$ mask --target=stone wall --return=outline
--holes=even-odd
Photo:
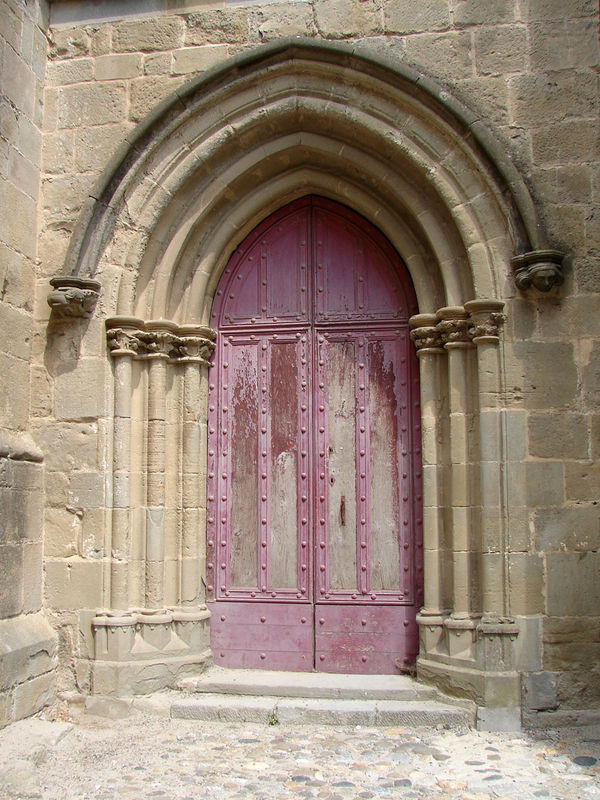
[[[91,620],[95,609],[107,607],[102,565],[110,556],[104,540],[109,526],[106,497],[110,451],[110,366],[105,347],[104,319],[115,312],[118,279],[106,282],[93,318],[67,322],[51,319],[45,300],[50,276],[61,275],[75,222],[93,194],[96,181],[137,124],[186,81],[240,53],[280,37],[299,36],[339,41],[361,53],[386,56],[424,71],[466,104],[497,136],[527,180],[553,247],[569,253],[564,285],[549,293],[517,291],[508,264],[499,295],[507,301],[503,364],[507,462],[504,473],[508,539],[505,567],[509,592],[507,613],[520,619],[525,700],[538,724],[567,710],[600,705],[599,471],[600,295],[598,172],[598,4],[589,0],[428,0],[418,3],[407,0],[302,0],[277,3],[279,2],[131,3],[131,16],[119,17],[115,4],[54,3],[44,99],[38,283],[32,368],[27,370],[29,351],[10,354],[11,364],[24,375],[15,383],[34,386],[31,411],[36,441],[46,454],[45,552],[47,604],[63,634],[61,685],[90,689]],[[34,215],[24,227],[23,237],[35,229],[35,198],[24,187],[10,202]],[[23,291],[10,312],[29,321],[31,292]],[[23,254],[31,271],[36,244],[30,241]],[[25,417],[10,424],[25,428]]]
[[[43,3],[8,0],[0,5],[0,209],[0,421],[0,726],[35,712],[53,696],[56,638],[42,613],[43,454],[29,433],[30,410],[37,402],[39,369],[31,373],[37,245],[37,210],[40,186],[41,132],[46,56],[47,6]]]

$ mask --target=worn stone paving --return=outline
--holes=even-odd
[[[250,798],[254,800],[282,800],[286,798],[321,798],[325,800],[345,800],[349,798],[398,798],[416,800],[536,800],[594,800],[600,797],[600,729],[573,729],[533,734],[482,733],[468,730],[295,726],[196,722],[134,712],[119,720],[83,714],[71,722],[31,719],[12,726],[0,733],[0,798],[42,798],[46,800],[123,800],[137,798],[166,798],[185,800]]]

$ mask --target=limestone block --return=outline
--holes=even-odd
[[[89,29],[90,41],[89,49],[92,56],[100,56],[110,53],[111,49],[111,25],[107,24],[92,27]]]
[[[596,157],[600,151],[600,144],[596,135],[596,126],[593,121],[581,120],[574,120],[570,122],[561,122],[557,120],[553,125],[544,125],[532,131],[532,150],[534,162],[540,164],[553,164],[580,163]]]
[[[386,34],[406,34],[446,30],[450,28],[450,14],[447,0],[431,0],[426,3],[415,3],[410,0],[394,0],[394,2],[386,2],[383,7],[384,11],[384,26]]]
[[[55,671],[38,676],[15,687],[13,698],[13,715],[15,719],[22,719],[35,713],[53,701],[55,695],[56,681]]]
[[[37,167],[40,163],[40,159],[42,138],[41,132],[37,126],[30,120],[25,115],[21,114],[18,119],[18,128],[17,139],[15,143],[20,153],[32,164]]]
[[[32,321],[31,314],[4,304],[3,303],[0,313],[0,342],[2,342],[2,350],[6,353],[20,359],[29,360],[31,353],[31,335]]]
[[[5,302],[15,307],[31,312],[33,308],[33,300],[35,281],[33,264],[29,259],[0,242],[0,279],[3,289],[3,298]]]
[[[251,10],[249,15],[250,31],[250,38],[262,42],[290,36],[314,36],[316,32],[313,10],[308,4],[302,3],[291,4],[287,3],[265,4],[261,9]],[[348,13],[350,8],[354,3],[350,0],[341,0],[336,6],[342,7],[340,17]],[[320,28],[319,9],[322,4],[317,1],[315,11],[317,28]],[[325,20],[325,31],[329,29]],[[346,23],[338,22],[343,28]],[[372,0],[368,0],[366,4],[370,5]],[[326,36],[331,35],[323,31]]]
[[[11,381],[0,381],[0,409],[2,409],[3,422],[7,427],[15,429],[23,429],[27,426],[28,414],[29,376],[27,362],[0,353],[0,375],[11,375]]]
[[[149,52],[176,48],[182,45],[184,23],[180,17],[166,16],[147,19],[139,19],[120,22],[114,25],[112,35],[112,44],[114,52],[118,53],[125,52]]]
[[[582,501],[597,501],[600,497],[600,462],[596,461],[589,462],[567,462],[565,465],[566,489],[567,500]]]
[[[21,253],[33,261],[36,257],[35,233],[37,228],[36,215],[36,202],[9,181],[3,181],[0,185],[0,207],[11,210],[11,214],[0,215],[0,239],[9,247],[21,252]]]
[[[47,417],[52,413],[53,399],[53,386],[45,369],[41,367],[33,366],[31,372],[30,401],[30,412],[33,416],[42,417]]]
[[[46,73],[47,84],[50,86],[61,86],[76,83],[80,83],[93,80],[94,76],[94,61],[90,58],[78,58],[74,59],[48,63]]]
[[[543,559],[540,555],[527,553],[510,553],[509,558],[509,584],[511,613],[518,615],[533,615],[544,612],[543,581]]]
[[[200,47],[188,47],[174,51],[173,56],[172,72],[177,75],[182,74],[201,72],[211,68],[227,58],[229,49],[227,45],[208,45]]]
[[[112,81],[101,83],[87,84],[67,86],[61,90],[59,98],[59,108],[58,123],[60,128],[78,128],[84,125],[100,125],[117,122],[125,118],[126,108],[126,91],[123,84]]]
[[[570,507],[538,509],[535,513],[534,519],[535,541],[536,549],[540,551],[578,551],[583,552],[600,549],[600,508],[596,505],[579,503]]]
[[[42,186],[42,215],[44,224],[50,228],[61,226],[69,231],[69,226],[64,224],[68,221],[74,223],[81,210],[82,205],[87,199],[93,183],[93,176],[87,175],[57,175],[44,179]],[[53,231],[46,231],[49,246],[53,246],[56,240],[53,236]]]
[[[102,360],[90,358],[80,360],[72,365],[72,369],[61,373],[55,380],[55,413],[58,420],[75,420],[96,418],[105,414],[107,406],[107,393],[105,385],[105,364]]]
[[[95,75],[96,79],[101,81],[116,80],[122,80],[137,77],[141,74],[142,56],[136,52],[131,54],[103,55],[95,59]]]
[[[73,473],[70,479],[68,502],[69,505],[87,509],[102,507],[105,501],[105,477],[103,473],[89,472]]]
[[[73,58],[79,56],[87,55],[90,50],[90,36],[84,28],[76,27],[68,27],[64,28],[55,28],[51,29],[51,33],[50,56],[58,56],[62,58]]]
[[[47,605],[54,610],[72,610],[102,607],[102,563],[96,560],[73,559],[68,561],[46,561],[45,568],[46,577],[45,584],[45,596]]]
[[[28,542],[23,545],[23,613],[29,613],[36,612],[40,610],[42,606],[42,541],[36,542]],[[41,533],[41,526],[38,532]]]
[[[485,74],[496,74],[503,75],[507,73],[522,72],[527,69],[527,61],[526,50],[527,40],[525,28],[516,26],[503,26],[496,28],[486,28],[475,33],[475,41],[476,65],[478,73]]]
[[[592,616],[597,614],[600,607],[600,582],[599,578],[600,562],[600,555],[597,551],[586,553],[550,553],[546,556],[547,570],[547,586],[546,590],[547,604],[547,614],[557,616]]]
[[[565,342],[544,342],[528,341],[506,346],[507,356],[507,385],[515,394],[519,394],[531,409],[550,409],[565,406],[574,399],[577,393],[578,376],[574,358],[573,344]]]
[[[143,75],[153,75],[170,74],[172,62],[172,54],[170,53],[161,53],[145,55],[143,58]]]
[[[186,16],[185,45],[195,45],[246,42],[249,34],[248,19],[245,9],[225,8],[203,10]]]
[[[0,581],[0,618],[10,617],[22,612],[23,606],[23,546],[19,544],[0,544],[0,567],[2,574],[2,581]]]
[[[591,416],[591,455],[593,459],[598,460],[600,459],[600,412]]]
[[[583,372],[583,398],[587,408],[592,410],[596,410],[598,397],[600,396],[600,342],[595,342],[589,353]]]
[[[74,169],[79,172],[101,171],[115,152],[122,144],[128,131],[131,126],[126,124],[109,124],[89,128],[83,127],[75,131],[73,142],[73,156]]]
[[[14,148],[10,148],[8,160],[8,179],[19,189],[24,192],[35,200],[37,200],[39,189],[39,169]]]
[[[529,21],[546,21],[559,20],[567,18],[586,17],[592,17],[597,14],[598,9],[595,0],[570,0],[567,5],[559,0],[528,0],[525,6],[525,18]]]
[[[104,538],[106,526],[106,511],[102,508],[86,508],[83,513],[82,519],[81,536],[81,542],[79,552],[80,556],[87,559],[104,557]]]
[[[3,4],[0,8],[0,36],[11,46],[13,50],[18,51],[20,47],[21,39],[21,35],[23,23],[21,18],[7,5]]]
[[[46,508],[44,516],[44,552],[47,557],[54,557],[67,558],[78,554],[78,542],[80,537],[81,521],[81,512],[75,509],[57,508]]]
[[[133,121],[139,121],[145,116],[157,105],[175,90],[181,83],[184,78],[178,77],[161,77],[149,76],[131,80],[130,88],[130,96],[129,119]]]
[[[560,505],[564,502],[565,486],[564,470],[562,462],[554,461],[542,461],[538,462],[525,462],[526,493],[526,505],[535,507],[542,506]]]
[[[528,423],[529,451],[531,455],[546,458],[589,458],[589,430],[586,416],[581,414],[560,412],[536,413],[530,414]]]
[[[515,0],[494,0],[493,4],[484,0],[456,0],[452,4],[453,8],[452,19],[455,26],[459,28],[473,25],[501,23],[510,22],[518,18]]]
[[[92,471],[100,466],[97,440],[98,432],[96,423],[74,423],[38,422],[34,427],[34,434],[36,441],[45,454],[46,469],[57,472],[68,472],[75,467],[83,471],[88,470]]]
[[[574,117],[594,116],[596,112],[596,84],[592,74],[563,72],[523,74],[509,78],[510,105],[512,121],[518,125],[529,126],[545,125],[550,117],[558,122]]]
[[[550,24],[534,24],[529,26],[529,37],[530,41],[529,52],[531,67],[533,71],[572,69],[592,67],[598,64],[599,58],[597,28],[595,19],[584,20],[555,22]]]
[[[23,112],[29,119],[33,119],[35,96],[35,76],[29,65],[10,47],[5,47],[2,74],[2,87],[3,93],[18,111]]]

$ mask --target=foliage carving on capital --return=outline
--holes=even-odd
[[[415,328],[410,331],[410,337],[414,344],[417,352],[424,349],[441,348],[442,343],[440,333],[436,326],[424,326],[422,327]]]
[[[470,320],[468,315],[463,307],[455,306],[457,307],[446,307],[439,310],[436,315],[438,320],[436,327],[439,332],[443,345],[454,344],[467,344],[471,342],[470,330]]]
[[[145,322],[141,319],[125,317],[114,317],[106,320],[108,348],[112,356],[129,355],[138,359],[150,359],[154,357],[162,357],[174,363],[193,362],[209,365],[212,352],[215,347],[216,334],[212,329],[195,325],[180,326],[167,320],[151,321]]]

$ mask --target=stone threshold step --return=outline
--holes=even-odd
[[[200,675],[183,679],[177,684],[180,690],[190,693],[217,693],[229,695],[265,695],[282,697],[402,700],[422,700],[435,699],[439,697],[435,689],[418,684],[413,678],[401,675],[363,675],[277,671],[246,669],[229,669],[216,666],[208,669]]]
[[[204,693],[174,701],[170,706],[171,718],[208,721],[237,722],[249,722],[267,724],[314,724],[318,725],[430,727],[443,726],[450,728],[473,726],[473,714],[465,708],[455,707],[431,700],[404,700],[317,698],[235,695]]]

